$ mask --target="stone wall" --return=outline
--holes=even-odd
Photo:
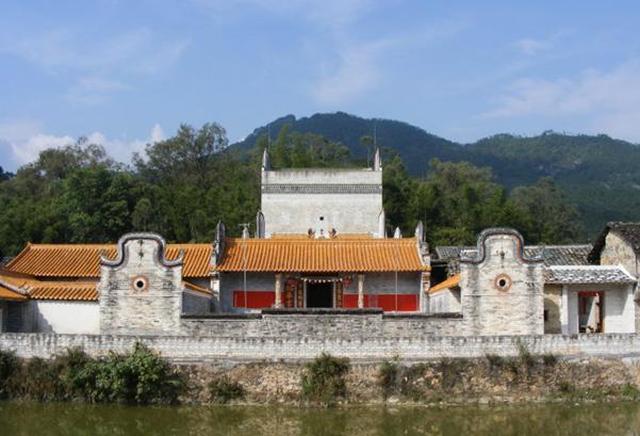
[[[544,286],[544,312],[545,316],[544,325],[544,333],[555,334],[561,333],[561,301],[562,285],[555,285],[549,284]]]
[[[461,313],[460,288],[451,289],[453,288],[447,288],[439,291],[429,296],[429,313]]]
[[[460,334],[461,317],[428,316],[422,315],[385,315],[378,310],[348,311],[333,311],[329,314],[322,310],[299,311],[297,315],[295,310],[288,314],[270,313],[240,316],[183,317],[182,334],[193,336],[256,337],[275,337],[305,340],[309,338],[328,337],[353,338],[372,336],[388,337],[405,336],[413,337],[431,335],[439,335],[446,336]]]
[[[164,258],[165,242],[160,236],[147,233],[125,235],[118,243],[118,258],[114,261],[101,259],[101,278],[98,286],[100,310],[100,331],[104,334],[173,334],[180,330],[180,315],[182,311],[182,260],[168,261]]]
[[[198,293],[188,291],[184,291],[182,295],[182,314],[208,314],[212,312],[212,301],[211,297]]]
[[[621,265],[631,274],[638,278],[639,268],[639,262],[634,250],[626,241],[614,232],[609,231],[605,240],[605,245],[602,250],[600,257],[600,265]]]
[[[522,237],[517,231],[510,229],[489,229],[482,232],[479,238],[477,250],[471,257],[461,257],[460,272],[461,303],[464,322],[464,335],[493,335],[510,334],[514,335],[539,334],[544,333],[543,308],[543,287],[544,283],[542,259],[528,258],[523,251],[524,243]]]
[[[408,361],[421,361],[446,357],[483,357],[489,354],[508,356],[518,355],[518,346],[523,345],[534,354],[550,353],[565,358],[606,357],[640,359],[640,334],[619,334],[564,336],[557,335],[474,337],[449,337],[425,336],[407,337],[354,336],[350,338],[340,337],[230,337],[218,336],[198,337],[143,336],[76,335],[12,333],[0,334],[0,349],[13,350],[21,357],[49,357],[72,347],[80,347],[93,356],[105,355],[111,351],[124,352],[132,349],[136,342],[144,343],[170,360],[176,362],[249,361],[296,361],[313,359],[323,352],[338,356],[348,357],[354,361],[379,361],[396,357]]]

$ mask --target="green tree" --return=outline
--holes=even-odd
[[[580,223],[578,211],[574,204],[570,203],[562,190],[555,184],[551,178],[545,177],[537,181],[534,185],[515,188],[511,195],[512,201],[524,211],[526,218],[526,225],[522,228],[529,240],[544,243],[568,243],[577,241],[583,237],[584,231]]]

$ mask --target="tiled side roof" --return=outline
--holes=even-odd
[[[205,294],[209,296],[212,295],[212,291],[210,289],[196,285],[192,283],[185,281],[183,281],[183,287],[188,290],[199,293]]]
[[[7,265],[7,270],[39,277],[64,278],[98,278],[100,274],[99,258],[101,254],[112,259],[116,257],[116,244],[28,244],[22,252]],[[210,276],[212,248],[211,244],[168,244],[166,252],[166,258],[172,260],[177,258],[181,250],[185,251],[183,271],[183,277],[190,278],[204,278]]]
[[[460,274],[456,274],[452,276],[441,282],[429,289],[429,293],[433,294],[443,290],[458,286],[460,281]]]
[[[26,296],[10,289],[4,286],[0,285],[0,300],[21,301],[27,300]]]
[[[33,286],[29,292],[30,299],[41,300],[61,300],[84,301],[98,301],[97,282],[56,282],[50,281],[48,282],[41,282]]]
[[[635,283],[637,280],[621,267],[611,266],[590,265],[588,266],[553,266],[545,269],[545,282],[556,284],[593,284],[616,283]]]
[[[9,271],[0,271],[0,285],[20,294],[31,299],[40,300],[62,300],[85,301],[97,301],[97,281],[45,281],[41,280],[21,274],[17,274]]]
[[[583,245],[559,245],[537,246],[525,246],[525,255],[529,257],[537,257],[542,255],[546,266],[561,265],[588,265],[588,256],[592,249],[590,244]],[[463,252],[471,254],[476,251],[476,247],[444,246],[438,246],[435,250],[438,259],[453,261],[458,260],[461,252]]]
[[[471,250],[475,250],[475,247],[469,246],[436,246],[435,251],[436,257],[441,260],[451,260],[458,259],[460,255],[461,251]]]
[[[588,260],[587,258],[592,249],[592,245],[588,244],[583,244],[579,245],[558,245],[536,246],[525,246],[525,253],[531,256],[538,256],[542,254],[543,259],[546,266],[563,265],[588,265]]]
[[[419,255],[416,238],[394,239],[323,239],[278,238],[274,239],[226,239],[225,252],[221,263],[215,268],[219,272],[240,272],[244,270],[256,272],[349,272],[422,271],[429,270],[428,266],[423,265]]]

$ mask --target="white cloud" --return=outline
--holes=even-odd
[[[55,30],[42,32],[25,36],[13,35],[0,40],[0,54],[9,54],[23,59],[39,67],[52,74],[65,75],[72,83],[65,96],[74,103],[95,104],[104,101],[113,93],[132,87],[124,83],[159,73],[177,62],[183,54],[189,43],[188,39],[168,40],[164,39],[147,28],[141,28],[101,39],[87,38],[86,34],[67,30]]]
[[[23,165],[37,159],[40,152],[49,148],[58,148],[75,143],[77,138],[70,135],[55,135],[43,132],[39,124],[29,120],[18,120],[0,123],[0,142],[8,145],[16,165]],[[154,143],[166,139],[163,130],[159,124],[155,124],[150,130],[149,137],[142,139],[127,139],[109,138],[101,132],[95,132],[85,135],[89,142],[102,145],[110,156],[121,162],[129,162],[133,153],[143,151],[147,143]]]
[[[78,80],[69,90],[66,96],[68,100],[74,103],[80,103],[90,105],[101,103],[109,98],[112,93],[128,89],[130,87],[119,81],[106,79],[99,77],[83,77]]]
[[[383,59],[392,50],[418,47],[422,50],[428,45],[440,40],[451,37],[465,28],[466,23],[462,21],[443,21],[416,31],[408,31],[362,43],[341,44],[337,49],[336,60],[331,66],[323,68],[322,75],[311,87],[311,95],[318,103],[326,105],[335,105],[344,103],[357,98],[374,89],[382,80],[384,76]]]
[[[182,39],[175,41],[161,41],[149,28],[141,28],[119,34],[115,36],[98,40],[87,38],[85,34],[77,33],[66,30],[54,30],[24,37],[13,35],[11,39],[0,42],[0,52],[15,55],[49,70],[105,71],[122,70],[130,72],[141,72],[145,74],[152,74],[178,60],[188,44],[188,40]]]
[[[532,56],[537,54],[540,52],[550,48],[550,43],[547,41],[539,40],[531,38],[524,38],[515,42],[514,45],[519,51],[526,55]]]
[[[345,47],[338,55],[337,67],[328,72],[312,86],[311,93],[315,100],[322,104],[331,105],[340,104],[359,96],[375,87],[380,79],[380,73],[376,64],[377,58],[383,47],[379,45],[374,45]]]
[[[574,78],[566,78],[551,80],[524,78],[513,82],[499,99],[498,105],[493,109],[483,114],[483,118],[509,118],[531,116],[558,117],[581,117],[585,124],[585,130],[596,133],[605,133],[635,141],[640,141],[640,61],[634,60],[623,64],[609,71],[600,71],[592,69],[584,71]]]

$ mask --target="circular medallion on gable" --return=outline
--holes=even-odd
[[[135,293],[136,292],[143,292],[147,290],[148,288],[148,279],[144,276],[135,276],[131,281],[131,286]]]
[[[512,279],[508,275],[504,273],[497,276],[494,281],[494,285],[497,290],[504,292],[508,291],[512,285]]]

